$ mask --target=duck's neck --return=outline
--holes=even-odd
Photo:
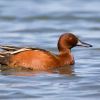
[[[69,49],[67,49],[63,51],[58,51],[60,52],[59,57],[59,58],[61,62],[62,60],[61,65],[68,65],[66,64],[70,65],[74,64],[74,58],[72,54],[71,55],[71,50]]]

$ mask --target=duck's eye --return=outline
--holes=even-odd
[[[72,37],[67,38],[70,40],[68,41],[72,41]]]

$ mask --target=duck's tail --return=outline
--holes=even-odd
[[[0,52],[0,64],[3,65],[7,65],[9,56],[9,53],[4,52]]]
[[[10,55],[14,54],[15,52],[16,54],[16,50],[17,52],[20,48],[21,50],[21,47],[12,46],[4,45],[0,45],[0,49],[2,49],[2,51],[0,51],[0,64],[3,65],[7,65],[7,63],[9,60]]]

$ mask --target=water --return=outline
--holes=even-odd
[[[94,48],[73,48],[72,52],[75,58],[76,64],[72,67],[74,68],[69,67],[66,69],[61,69],[57,71],[53,72],[41,72],[19,71],[9,70],[1,71],[0,74],[0,100],[36,100],[99,100],[100,98],[100,6],[100,0],[45,0],[0,0],[0,44],[7,44],[19,46],[29,46],[43,48],[47,50],[49,50],[56,53],[58,52],[56,47],[58,39],[61,34],[65,32],[72,32],[79,36],[81,40],[85,41],[92,44]]]

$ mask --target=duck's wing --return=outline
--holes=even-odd
[[[7,55],[11,55],[19,53],[23,51],[30,50],[32,50],[32,48],[19,47],[13,46],[4,45],[0,45],[0,48],[4,50],[2,51],[0,51],[0,57],[3,57]]]
[[[15,51],[22,48],[22,47],[11,46],[5,45],[0,45],[0,48],[6,51]]]
[[[41,50],[43,49],[29,47],[20,47],[7,45],[0,45],[0,48],[6,51],[16,51],[21,49],[24,50],[28,49],[29,51],[29,49],[32,50]]]
[[[0,64],[5,65],[7,65],[7,63],[9,59],[10,56],[14,55],[27,50],[29,50],[31,49],[23,48],[21,49],[20,49],[13,51],[0,51]]]
[[[24,51],[31,50],[38,50],[47,52],[49,52],[43,49],[38,48],[26,47],[19,47],[6,45],[0,45],[0,48],[4,50],[5,51],[1,51],[0,54],[1,55],[12,54],[16,54]]]

